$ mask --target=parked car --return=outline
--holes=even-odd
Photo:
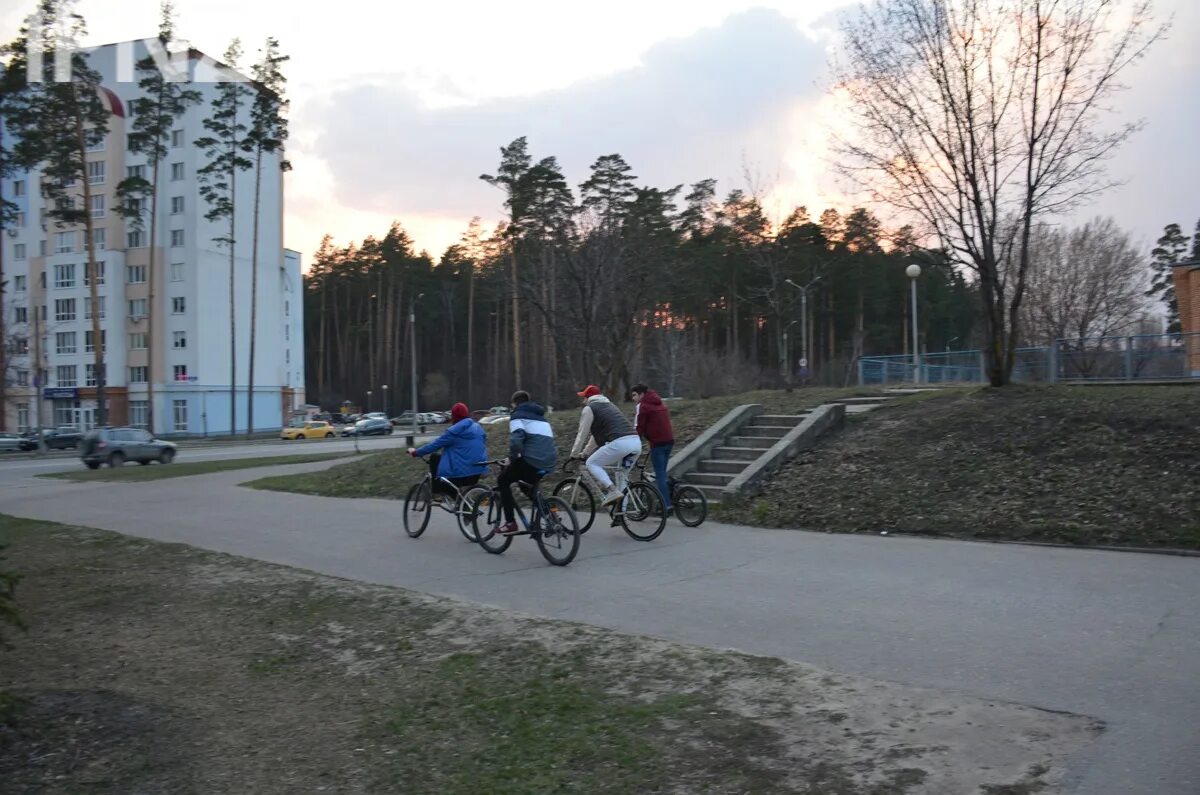
[[[511,417],[504,415],[492,414],[494,415],[488,415],[478,420],[479,424],[486,426],[499,423],[508,422]]]
[[[360,436],[383,435],[391,435],[394,431],[392,424],[387,419],[363,419],[351,426],[347,426],[341,430],[342,436]]]
[[[362,415],[362,419],[388,419],[385,412],[370,412]]]
[[[143,465],[156,461],[163,464],[170,464],[176,456],[177,446],[173,443],[157,439],[146,429],[123,427],[104,427],[91,430],[81,437],[81,460],[90,469],[97,469],[102,463],[112,467],[122,466],[128,461],[135,461]]]
[[[61,426],[54,429],[43,430],[44,445],[49,449],[77,449],[84,435],[80,430],[69,426]]]
[[[0,433],[0,451],[29,451],[37,448],[36,438],[32,438],[11,433]]]
[[[299,426],[284,428],[281,432],[281,439],[287,440],[335,438],[335,430],[330,423],[322,421],[308,421]]]
[[[510,408],[503,406],[494,406],[489,410],[491,415],[508,415],[510,412]]]

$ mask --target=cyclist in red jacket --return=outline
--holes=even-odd
[[[636,384],[631,391],[635,406],[635,425],[638,435],[646,439],[650,445],[650,459],[655,472],[655,478],[666,514],[670,515],[672,508],[667,472],[667,468],[673,448],[674,438],[669,411],[658,394],[643,384]]]

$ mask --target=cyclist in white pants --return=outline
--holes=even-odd
[[[618,467],[627,456],[641,454],[642,443],[633,426],[620,410],[605,397],[597,386],[590,385],[577,394],[584,400],[579,429],[571,454],[572,458],[587,454],[586,465],[593,478],[605,491],[602,504],[606,507],[619,502],[622,498],[620,488],[615,485],[603,467]]]

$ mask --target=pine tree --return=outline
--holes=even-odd
[[[260,204],[264,156],[281,151],[289,133],[285,114],[289,104],[283,93],[286,80],[280,68],[290,58],[280,54],[277,39],[267,38],[261,59],[252,69],[256,92],[250,111],[251,121],[248,134],[242,143],[242,150],[254,156],[255,181],[251,265],[251,291],[249,360],[247,438],[254,433],[254,395],[255,377]],[[280,171],[288,171],[291,167],[287,160],[281,158]]]
[[[17,139],[13,149],[14,161],[27,171],[41,167],[41,192],[47,207],[47,218],[53,220],[58,228],[83,226],[86,261],[84,271],[90,299],[97,401],[96,420],[101,426],[108,423],[105,353],[100,320],[102,313],[98,288],[100,264],[96,257],[91,206],[92,193],[88,170],[89,150],[99,146],[107,136],[110,110],[103,100],[100,76],[78,45],[87,30],[83,17],[69,10],[70,3],[62,0],[40,0],[37,18],[41,28],[34,29],[29,22],[21,29],[17,40],[6,49],[11,58],[7,69],[24,76],[18,92],[10,97],[6,123]],[[43,52],[40,82],[31,79],[27,57],[35,40]],[[57,74],[56,63],[59,51],[68,51],[69,75]]]
[[[501,147],[501,165],[496,175],[481,175],[480,179],[506,192],[505,206],[509,209],[510,219],[508,228],[511,268],[511,287],[512,335],[514,370],[514,384],[519,385],[522,369],[520,324],[518,264],[516,246],[521,224],[527,213],[519,183],[531,166],[526,137],[516,138],[508,147]]]
[[[1181,327],[1173,279],[1173,266],[1181,261],[1188,249],[1188,240],[1182,233],[1179,224],[1172,223],[1164,227],[1164,232],[1151,254],[1152,283],[1145,295],[1158,298],[1166,306],[1167,316],[1167,333],[1180,333]]]
[[[162,162],[167,157],[170,140],[176,121],[186,112],[187,108],[200,102],[201,94],[197,90],[184,88],[181,83],[167,78],[150,55],[136,63],[140,88],[145,94],[133,100],[134,120],[128,139],[128,151],[147,155],[150,165],[150,180],[137,176],[126,177],[117,185],[118,213],[127,218],[136,230],[144,226],[142,203],[148,199],[150,214],[146,351],[149,376],[147,380],[147,422],[151,433],[155,431],[155,366],[154,326],[157,313],[156,291],[157,279],[156,261],[160,179]],[[174,36],[173,4],[168,0],[161,5],[161,17],[158,39],[164,51],[169,49]]]
[[[203,151],[209,162],[197,172],[201,181],[200,194],[210,206],[205,218],[214,222],[225,220],[229,231],[213,240],[229,250],[230,367],[230,436],[236,434],[236,276],[235,261],[236,239],[236,188],[237,172],[251,168],[253,163],[242,155],[242,144],[247,128],[240,115],[248,91],[243,84],[243,78],[235,72],[242,53],[241,42],[235,38],[223,56],[225,73],[211,105],[212,115],[203,122],[210,134],[197,140],[194,144]]]

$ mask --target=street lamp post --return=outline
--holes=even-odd
[[[367,401],[367,413],[371,412],[372,408],[372,397],[373,393],[371,389],[366,391]]]
[[[416,356],[417,347],[415,333],[415,305],[423,296],[423,292],[410,301],[409,331],[410,335],[411,381],[412,419],[412,440],[411,444],[415,443],[418,427],[417,415],[418,407],[417,363]]]
[[[921,267],[915,263],[909,265],[906,269],[906,275],[910,278],[911,288],[912,343],[913,347],[914,381],[917,385],[922,383],[920,354],[918,344],[919,337],[918,328],[917,289],[917,279],[921,273]]]
[[[801,295],[801,334],[802,338],[801,351],[801,358],[804,363],[803,367],[807,368],[809,359],[808,350],[807,298],[808,290],[820,280],[821,276],[816,276],[806,285],[802,287],[790,279],[785,279],[786,283],[794,287],[800,291]]]
[[[791,391],[793,383],[793,369],[791,363],[790,337],[789,333],[791,327],[802,321],[792,320],[785,328],[783,335],[783,357],[785,364],[785,387],[787,391]]]
[[[389,413],[388,410],[388,392],[389,386],[386,384],[382,384],[382,410],[385,414]]]

